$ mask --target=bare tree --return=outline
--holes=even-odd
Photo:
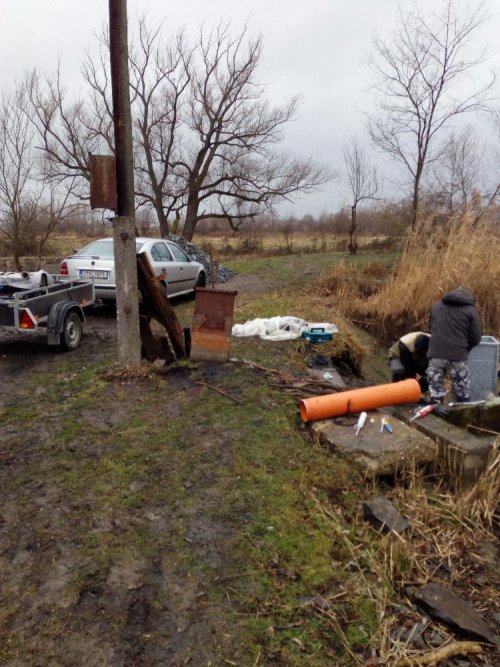
[[[79,203],[71,200],[71,187],[59,192],[52,183],[45,183],[36,212],[36,221],[34,237],[36,248],[39,266],[41,266],[42,258],[47,246],[48,241],[52,236],[62,225],[67,220],[77,211],[80,205]]]
[[[379,93],[378,114],[369,119],[369,129],[374,142],[406,168],[412,184],[411,226],[416,224],[419,207],[419,192],[425,167],[439,158],[441,153],[437,140],[440,133],[454,117],[480,109],[493,80],[481,85],[469,80],[486,57],[484,50],[474,56],[467,55],[471,43],[485,19],[481,5],[463,7],[458,0],[443,0],[440,13],[420,12],[417,7],[406,14],[400,13],[400,25],[388,40],[377,38],[374,43],[374,56],[371,64],[378,80],[375,88]],[[466,84],[460,93],[460,84],[465,80]]]
[[[90,153],[98,154],[104,149],[113,150],[111,139],[112,126],[106,110],[102,109],[83,98],[73,96],[65,90],[61,80],[60,64],[54,76],[44,76],[35,69],[26,77],[25,86],[30,105],[30,116],[38,135],[35,144],[43,158],[42,171],[45,179],[55,185],[63,185],[70,189],[71,193],[81,199],[89,199],[89,180],[88,157]]]
[[[143,15],[139,20],[138,33],[129,50],[129,69],[135,152],[134,158],[137,206],[155,210],[162,235],[168,234],[171,229],[169,218],[176,215],[182,193],[177,190],[175,180],[172,176],[171,164],[174,159],[178,159],[178,139],[186,90],[190,80],[191,47],[187,43],[182,31],[164,45],[161,27],[151,28]],[[87,54],[82,70],[84,78],[91,91],[91,107],[96,118],[110,117],[111,109],[109,80],[107,74],[107,60],[109,49],[109,33],[105,27],[99,37],[101,50],[97,59]],[[109,128],[102,126],[97,130],[105,136],[109,136]],[[108,146],[113,151],[112,140]]]
[[[458,208],[464,209],[468,206],[474,189],[478,187],[478,182],[481,172],[481,162],[484,154],[484,150],[481,145],[471,126],[467,126],[460,134],[452,134],[446,144],[441,162],[445,177],[445,181],[438,175],[439,182],[443,184],[443,189],[446,194],[450,216],[454,214]]]
[[[272,107],[266,100],[264,86],[255,79],[262,46],[261,38],[249,40],[245,29],[232,39],[227,27],[219,26],[208,32],[202,27],[199,43],[191,48],[182,32],[165,45],[160,28],[153,29],[141,17],[137,36],[129,51],[132,108],[135,137],[136,190],[137,204],[154,209],[164,235],[184,217],[183,235],[190,240],[199,221],[206,219],[226,219],[234,230],[245,220],[272,210],[277,203],[296,194],[314,190],[332,177],[331,171],[310,161],[286,156],[278,150],[283,127],[296,113],[299,99],[293,98],[283,105]],[[86,157],[97,145],[113,151],[110,127],[109,83],[106,63],[107,49],[103,49],[99,57],[86,59],[82,71],[90,92],[86,100],[68,100],[58,77],[42,81],[39,76],[32,77],[30,98],[36,109],[35,117],[52,178],[71,178],[75,172],[88,179]],[[107,46],[106,33],[100,36],[101,45]]]
[[[76,205],[69,203],[70,187],[59,193],[54,182],[47,182],[43,174],[45,166],[41,157],[34,148],[34,139],[36,132],[30,113],[29,91],[24,82],[13,89],[2,94],[0,101],[0,234],[7,240],[17,270],[22,270],[21,255],[25,253],[36,254],[39,259],[39,264],[49,238],[65,219],[73,213]]]
[[[255,217],[272,208],[277,202],[288,199],[295,193],[312,191],[331,178],[331,173],[311,161],[290,158],[275,150],[282,138],[281,128],[295,116],[299,100],[296,96],[281,106],[272,107],[266,99],[264,86],[257,81],[256,76],[262,48],[262,38],[247,39],[246,29],[232,39],[227,28],[220,25],[206,36],[202,29],[198,53],[200,63],[192,76],[188,124],[192,136],[186,137],[184,155],[189,155],[189,161],[184,158],[172,164],[176,174],[185,184],[186,208],[185,213],[184,236],[189,239],[193,236],[197,223],[206,218],[225,218],[234,230],[246,219]]]
[[[361,147],[355,138],[349,145],[345,145],[343,151],[344,159],[350,191],[352,199],[350,221],[348,230],[349,236],[349,251],[351,255],[356,254],[358,249],[357,236],[357,216],[358,206],[362,201],[375,199],[379,197],[382,187],[382,181],[375,167],[371,167],[368,163],[366,157],[365,150]]]
[[[13,90],[4,92],[0,100],[0,232],[7,240],[11,249],[16,269],[22,270],[20,255],[26,232],[34,223],[39,196],[39,192],[33,180],[35,171],[32,156],[32,146],[33,128],[28,117],[24,111],[27,105],[26,95],[22,86],[16,86]]]

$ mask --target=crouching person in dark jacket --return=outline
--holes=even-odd
[[[421,387],[422,392],[428,391],[428,383],[426,377],[426,372],[428,365],[427,353],[430,339],[429,334],[417,331],[406,334],[393,344],[388,353],[388,359],[392,374],[392,381],[395,382],[419,376],[418,381]]]
[[[473,295],[467,290],[460,287],[444,295],[441,300],[432,305],[430,312],[430,325],[431,337],[427,355],[429,360],[427,375],[429,383],[431,402],[436,403],[442,402],[446,393],[445,382],[445,375],[449,373],[456,402],[467,402],[470,397],[470,383],[468,363],[468,358],[470,350],[481,342],[481,327]]]

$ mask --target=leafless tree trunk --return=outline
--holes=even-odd
[[[139,149],[137,162],[138,182],[137,189],[141,204],[150,204],[156,213],[162,236],[171,232],[169,219],[172,214],[178,214],[178,207],[182,194],[176,186],[176,182],[172,175],[171,165],[173,160],[178,158],[178,136],[181,132],[182,112],[184,95],[189,85],[191,75],[190,68],[192,49],[187,44],[183,33],[178,33],[175,38],[163,48],[160,42],[160,30],[153,31],[142,16],[139,23],[139,32],[136,46],[130,53],[131,82],[134,98],[134,105],[136,116],[136,144]]]
[[[400,26],[388,40],[376,39],[374,45],[374,56],[371,64],[378,80],[376,88],[379,94],[378,114],[370,118],[369,127],[373,142],[402,164],[410,176],[412,188],[411,227],[416,225],[419,207],[420,188],[425,167],[438,159],[441,153],[437,141],[438,136],[454,117],[480,109],[494,80],[471,87],[467,80],[466,93],[460,93],[459,83],[474,72],[477,65],[484,62],[486,57],[484,50],[472,57],[466,54],[484,19],[481,4],[471,8],[460,5],[460,0],[445,0],[441,5],[441,13],[423,15],[417,8],[406,14],[400,13]]]
[[[353,140],[350,144],[344,146],[343,154],[351,196],[351,217],[348,231],[349,235],[349,251],[351,255],[355,255],[358,249],[357,236],[357,210],[360,203],[365,200],[375,199],[380,195],[382,186],[381,179],[376,169],[368,164],[364,150],[359,144],[357,140]]]

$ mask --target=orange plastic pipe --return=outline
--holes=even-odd
[[[421,391],[419,383],[414,379],[403,380],[403,381],[326,395],[302,399],[299,404],[302,421],[306,422],[374,409],[380,407],[408,403],[418,402],[421,397]]]

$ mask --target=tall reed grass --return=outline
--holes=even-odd
[[[424,221],[407,237],[400,260],[395,266],[391,275],[372,293],[366,289],[366,275],[360,276],[357,286],[353,281],[351,274],[346,281],[342,280],[343,266],[338,266],[332,275],[336,307],[343,313],[363,324],[386,343],[409,331],[417,329],[427,330],[429,307],[447,292],[459,286],[465,287],[475,296],[484,333],[496,336],[500,335],[500,237],[498,224],[492,214],[486,214],[479,220],[470,214],[464,214],[451,219],[443,226],[435,226],[432,218]],[[323,282],[328,282],[328,277],[323,277]]]

